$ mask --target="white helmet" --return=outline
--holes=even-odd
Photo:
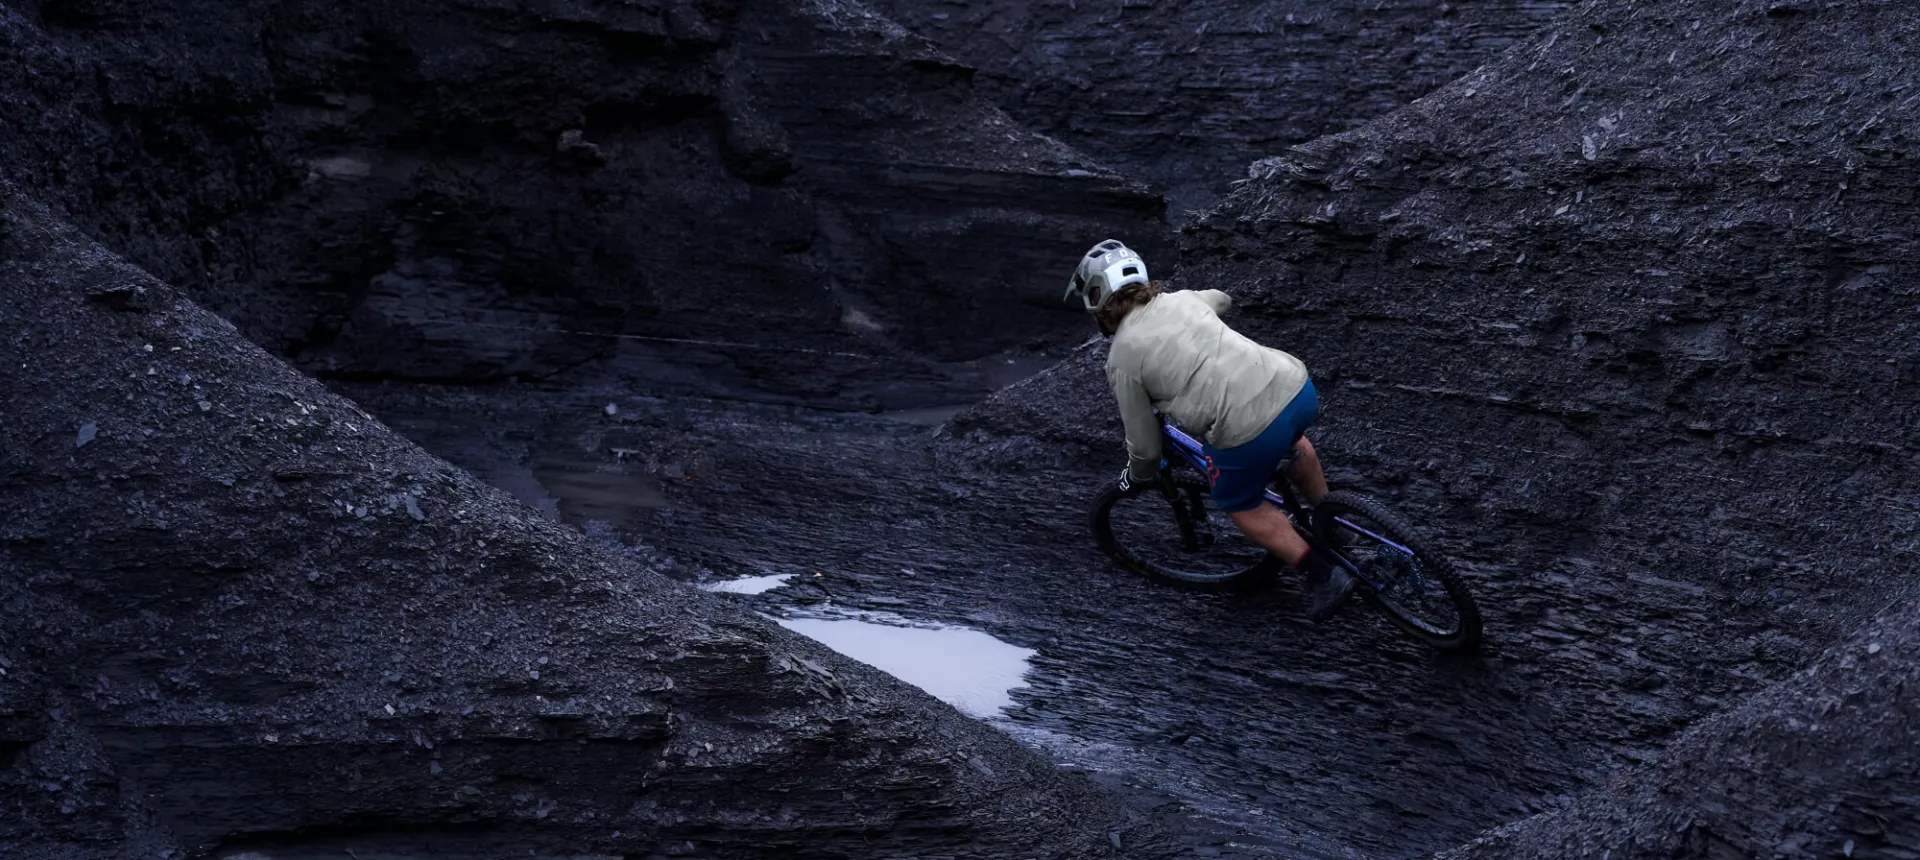
[[[1127,286],[1148,283],[1149,277],[1145,261],[1135,252],[1116,240],[1109,239],[1099,243],[1081,258],[1063,300],[1079,296],[1090,313],[1102,309],[1114,293]]]

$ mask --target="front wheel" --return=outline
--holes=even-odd
[[[1449,561],[1426,544],[1410,524],[1374,499],[1354,492],[1332,492],[1313,510],[1317,542],[1339,555],[1358,575],[1357,591],[1371,598],[1387,616],[1408,633],[1442,650],[1466,650],[1479,643],[1482,622],[1476,602]]]
[[[1199,590],[1240,592],[1269,582],[1283,563],[1243,535],[1226,514],[1213,504],[1208,483],[1198,476],[1182,472],[1174,478],[1175,491],[1173,500],[1154,489],[1126,494],[1112,486],[1097,499],[1090,512],[1091,528],[1102,552],[1121,565],[1158,582]]]

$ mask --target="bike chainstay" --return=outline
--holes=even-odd
[[[1309,537],[1309,544],[1316,549],[1324,549],[1331,552],[1344,568],[1377,593],[1387,593],[1400,583],[1401,577],[1396,577],[1391,581],[1385,583],[1376,580],[1374,575],[1364,566],[1357,563],[1347,555],[1346,548],[1335,546],[1325,546],[1315,537]],[[1338,516],[1335,521],[1386,546],[1406,555],[1411,563],[1415,558],[1410,549]]]

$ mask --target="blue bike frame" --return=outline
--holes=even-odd
[[[1174,425],[1163,422],[1163,437],[1166,443],[1165,449],[1212,481],[1211,463],[1201,442]],[[1265,491],[1264,498],[1288,513],[1296,529],[1310,546],[1321,547],[1318,537],[1303,524],[1307,519],[1304,511],[1287,490],[1291,485],[1283,478]],[[1411,549],[1343,517],[1335,519],[1342,526],[1410,556],[1414,554]],[[1333,555],[1343,567],[1376,590],[1382,589],[1386,584],[1377,581],[1365,570],[1334,550]],[[1278,470],[1283,473],[1291,461],[1291,456]]]
[[[1167,449],[1177,454],[1181,460],[1212,481],[1211,462],[1204,452],[1204,444],[1170,423],[1163,423],[1163,434]],[[1296,528],[1303,511],[1288,493],[1283,490],[1278,492],[1270,486],[1264,494],[1265,499],[1296,517]],[[1290,458],[1280,466],[1283,472],[1289,462]],[[1284,481],[1278,484],[1283,488],[1288,486]]]

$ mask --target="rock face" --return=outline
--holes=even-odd
[[[433,849],[433,856],[903,856],[1002,857],[1077,856],[1154,844],[1084,784],[918,692],[604,550],[421,451],[243,339],[235,329],[8,191],[1,248],[0,488],[8,514],[0,529],[0,827],[7,857],[155,857],[166,851],[256,851],[269,857],[392,856]]]
[[[1920,742],[1920,702],[1911,691],[1920,681],[1920,613],[1909,603],[1872,624],[1861,635],[1828,652],[1806,670],[1727,713],[1704,722],[1675,741],[1660,764],[1623,774],[1566,810],[1515,824],[1442,856],[1446,860],[1525,858],[1920,857],[1920,766],[1913,753]]]
[[[1160,243],[1161,200],[1058,143],[1020,128],[972,92],[965,69],[857,3],[741,0],[528,3],[127,3],[114,0],[41,0],[0,9],[0,168],[63,206],[111,245],[236,323],[247,336],[319,373],[461,382],[549,374],[611,352],[621,337],[714,340],[967,360],[1056,331],[1072,319],[1057,307],[1061,263],[1103,235],[1121,233]]]
[[[1315,432],[1339,485],[1371,489],[1431,528],[1466,562],[1489,615],[1490,652],[1482,667],[1504,704],[1471,731],[1501,763],[1415,749],[1410,760],[1454,761],[1445,792],[1413,792],[1389,771],[1368,773],[1375,808],[1482,821],[1538,810],[1617,767],[1657,758],[1674,733],[1789,675],[1891,601],[1909,599],[1916,516],[1916,358],[1913,353],[1915,186],[1912,48],[1920,13],[1900,4],[1607,2],[1585,4],[1530,43],[1400,112],[1269,160],[1183,236],[1183,287],[1223,287],[1237,298],[1234,326],[1304,358],[1321,386],[1322,420]],[[1092,348],[1056,371],[1003,393],[950,428],[951,454],[985,465],[1070,467],[1092,453],[1122,462],[1110,404]],[[1840,789],[1845,768],[1798,767],[1781,751],[1779,805],[1811,814],[1800,779]],[[1705,785],[1725,785],[1746,758],[1677,763]],[[1863,748],[1888,748],[1902,724],[1860,722]],[[1424,719],[1452,743],[1469,732],[1432,715]],[[1325,792],[1352,792],[1342,779],[1307,776]],[[1307,650],[1303,663],[1340,659]]]
[[[876,7],[978,69],[977,88],[1021,121],[1165,189],[1176,212],[1211,205],[1228,181],[1245,175],[1245,164],[1291,145],[1348,129],[1449,83],[1547,23],[1570,3],[1565,0],[1499,0],[1464,4],[1439,0],[1293,0],[1160,4],[1130,0],[1115,3],[1045,0],[878,0]]]

